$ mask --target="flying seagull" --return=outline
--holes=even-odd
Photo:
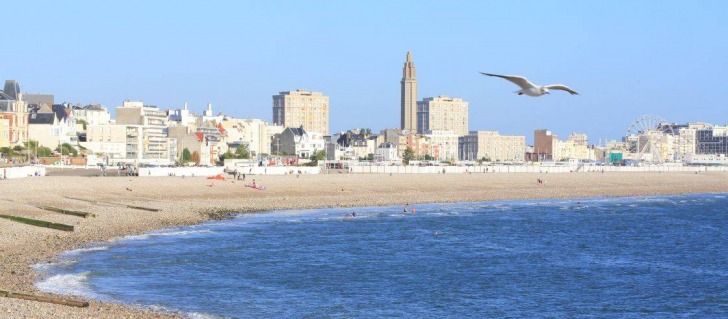
[[[480,72],[481,74],[489,76],[499,77],[507,80],[519,86],[521,90],[514,92],[520,95],[525,94],[534,97],[540,96],[546,94],[550,94],[549,91],[550,89],[559,90],[563,90],[568,92],[573,95],[579,94],[577,92],[564,85],[560,84],[555,84],[542,86],[536,85],[532,83],[527,79],[525,77],[512,75],[502,75],[492,74]]]

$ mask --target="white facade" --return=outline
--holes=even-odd
[[[452,131],[432,131],[422,136],[427,139],[433,150],[437,150],[433,155],[436,159],[441,161],[450,160],[458,160],[458,136]]]
[[[391,143],[384,143],[376,149],[375,157],[375,161],[399,161],[401,160],[398,155],[398,147]]]
[[[225,140],[228,144],[239,143],[248,146],[249,151],[251,151],[251,156],[255,156],[261,154],[270,154],[271,150],[271,141],[268,130],[268,123],[265,122],[259,119],[238,119],[224,118],[221,125],[225,132],[226,136]]]
[[[459,98],[451,98],[447,96],[432,97],[425,98],[421,101],[417,102],[417,125],[418,129],[417,133],[426,133],[429,131],[452,131],[459,136],[463,136],[468,134],[468,103]]]
[[[82,120],[86,122],[87,125],[103,125],[111,123],[111,117],[109,111],[105,107],[98,105],[91,105],[81,108],[74,108],[72,111],[74,118],[78,121]]]
[[[526,149],[525,136],[502,136],[496,131],[472,131],[469,135],[460,137],[460,159],[473,161],[485,158],[486,160],[496,162],[524,162]]]
[[[178,125],[183,126],[192,126],[196,125],[198,118],[197,116],[189,111],[187,102],[185,102],[183,109],[170,110],[168,114],[169,120],[174,122]]]

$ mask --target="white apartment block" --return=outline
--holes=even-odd
[[[117,119],[116,121],[117,125],[126,125],[126,161],[133,163],[154,163],[164,165],[174,163],[177,157],[176,140],[168,138],[168,134],[167,129],[168,121],[166,112],[160,110],[154,106],[146,106],[141,102],[124,101],[123,105],[116,108]]]
[[[280,125],[284,127],[299,128],[301,127],[308,132],[318,132],[324,135],[329,135],[329,97],[320,92],[311,92],[300,89],[296,91],[285,91],[273,96],[273,121],[274,125]]]
[[[468,134],[468,103],[459,98],[451,98],[447,96],[439,96],[437,97],[429,97],[417,102],[417,123],[418,133],[424,134],[430,131],[452,131],[459,136],[463,136]]]
[[[79,144],[87,149],[91,152],[97,155],[105,155],[108,160],[108,164],[113,165],[119,162],[126,162],[126,151],[127,147],[126,140],[126,125],[115,125],[107,124],[105,125],[87,125],[86,136],[86,142],[80,142]]]
[[[104,107],[100,105],[96,104],[93,104],[82,107],[75,107],[72,109],[73,117],[78,121],[83,120],[88,125],[103,125],[111,123],[111,117],[109,111]]]
[[[458,135],[451,131],[430,131],[422,136],[430,146],[431,154],[435,159],[443,161],[446,160],[458,160]]]
[[[473,161],[479,160],[484,158],[489,161],[498,162],[524,162],[526,149],[525,136],[502,136],[496,131],[471,131],[469,135],[459,137],[459,142],[460,160]]]

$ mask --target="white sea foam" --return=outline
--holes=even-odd
[[[91,247],[81,248],[64,252],[61,256],[73,256],[88,252],[109,250],[109,246],[93,246]]]
[[[84,273],[72,274],[64,274],[52,276],[36,283],[35,286],[41,291],[65,295],[76,295],[94,299],[99,299],[97,295],[95,295],[87,283],[89,272],[82,272]]]
[[[177,236],[185,236],[195,234],[207,233],[211,233],[213,231],[209,229],[204,229],[202,230],[177,230],[171,231],[153,232],[145,234],[137,235],[132,235],[123,237],[115,240],[124,241],[130,241],[143,240],[148,239],[154,237]]]
[[[215,319],[222,318],[224,317],[220,317],[209,314],[196,312],[190,312],[192,313],[187,313],[184,315],[188,318],[193,319]]]

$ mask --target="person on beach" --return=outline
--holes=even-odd
[[[257,188],[256,182],[254,178],[251,185],[252,188]]]

